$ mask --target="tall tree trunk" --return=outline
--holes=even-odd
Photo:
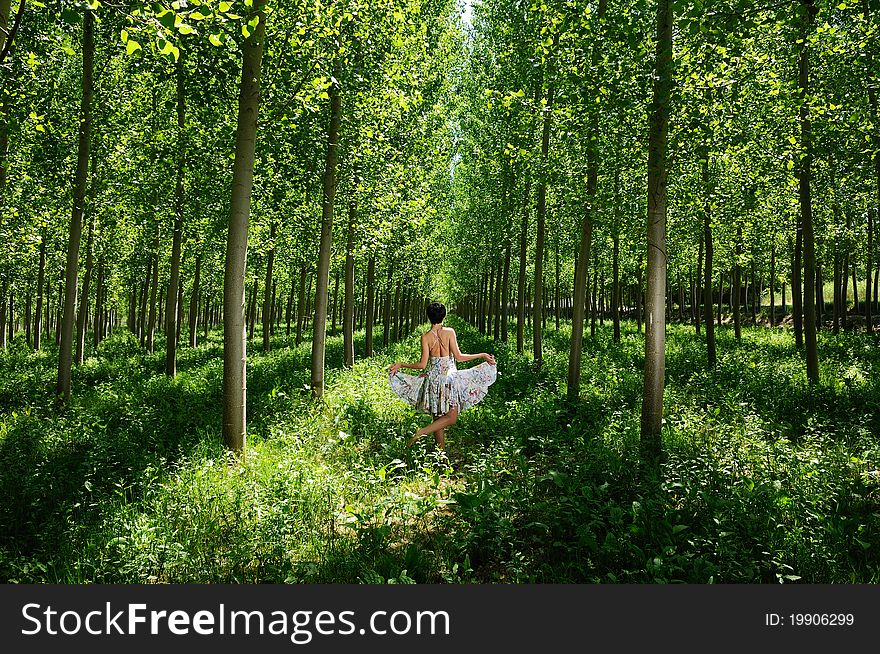
[[[79,252],[82,228],[82,219],[87,185],[92,115],[93,76],[94,68],[95,40],[94,18],[91,10],[85,8],[82,67],[82,96],[79,125],[77,166],[74,189],[74,198],[68,244],[64,303],[56,394],[66,405],[70,398],[74,328],[77,293]]]
[[[567,397],[573,400],[579,397],[583,347],[583,333],[587,298],[588,268],[591,252],[592,226],[592,210],[596,195],[598,166],[595,156],[588,160],[587,183],[587,202],[581,222],[581,230],[574,283],[574,297],[570,354],[567,382]],[[591,337],[595,332],[595,312],[594,310],[591,332]]]
[[[96,307],[93,322],[93,344],[96,349],[105,336],[105,329],[106,323],[104,319],[104,315],[106,310],[106,288],[105,265],[105,255],[103,251],[98,261],[96,297]]]
[[[252,290],[250,296],[250,302],[248,314],[248,338],[251,342],[254,340],[256,319],[258,302],[259,282],[258,277],[255,273]]]
[[[44,234],[41,239],[39,264],[37,286],[37,294],[35,316],[35,322],[33,346],[35,351],[39,351],[41,348],[42,328],[43,295],[45,280],[46,254],[46,239]]]
[[[347,233],[345,266],[343,321],[343,366],[349,368],[354,365],[354,315],[355,309],[354,302],[355,298],[354,255],[354,243],[357,220],[357,208],[354,198],[349,203],[349,217]],[[355,179],[354,188],[358,185]]]
[[[79,365],[83,364],[86,331],[88,324],[89,300],[93,263],[94,221],[94,206],[89,209],[90,216],[88,230],[86,252],[86,263],[84,272],[77,319],[77,336],[75,350],[75,364]]]
[[[245,299],[245,276],[247,265],[247,247],[258,116],[260,103],[260,78],[265,28],[264,0],[254,0],[253,11],[260,20],[243,44],[242,63],[238,108],[235,151],[224,279],[223,320],[224,331],[223,440],[226,446],[236,452],[244,451],[246,443],[246,372]]]
[[[733,276],[731,294],[731,301],[734,324],[734,330],[735,338],[737,342],[741,341],[741,267],[740,260],[742,256],[742,234],[741,227],[737,226],[737,232],[735,254],[735,264],[733,272]]]
[[[7,314],[6,291],[5,285],[0,285],[0,349],[5,349],[7,346],[7,335],[6,326]]]
[[[867,242],[866,265],[866,284],[865,301],[866,329],[869,334],[873,332],[872,307],[872,293],[871,288],[873,263],[873,234],[874,224],[873,220],[874,214],[874,210],[869,210],[867,218]],[[880,206],[880,152],[875,157],[877,168],[878,200],[878,206]]]
[[[613,332],[613,341],[618,344],[621,338],[620,321],[620,309],[619,311],[620,297],[619,262],[619,246],[620,238],[616,227],[613,238],[612,267],[613,280],[612,283],[612,304]]]
[[[190,301],[189,318],[189,346],[194,349],[197,345],[198,315],[199,309],[201,268],[202,253],[197,253],[195,261],[195,269]]]
[[[534,271],[533,326],[533,354],[536,367],[540,367],[543,361],[542,338],[542,326],[544,314],[544,308],[543,289],[544,285],[543,274],[547,178],[546,180],[553,104],[555,88],[551,85],[547,94],[547,99],[544,111],[541,147],[542,170],[539,179],[537,191],[536,218],[536,241]]]
[[[520,251],[518,277],[517,304],[517,353],[522,354],[524,350],[524,339],[526,292],[527,249],[528,241],[530,186],[531,178],[526,176],[520,235]]]
[[[703,287],[700,282],[700,277],[703,273],[703,266],[705,242],[705,238],[699,238],[698,258],[696,272],[694,277],[693,310],[696,336],[700,336],[702,319],[700,298]]]
[[[178,311],[179,306],[178,301],[180,281],[180,271],[182,240],[182,228],[185,199],[184,192],[184,182],[186,158],[185,91],[185,66],[186,50],[182,48],[176,64],[178,148],[178,155],[175,191],[175,213],[173,229],[170,274],[166,302],[166,317],[165,321],[166,347],[165,374],[169,377],[176,377],[177,336],[179,332]]]
[[[648,247],[646,313],[644,391],[641,418],[641,454],[644,463],[653,464],[658,461],[661,450],[661,437],[663,398],[665,381],[665,321],[664,313],[666,281],[666,189],[667,179],[666,158],[669,104],[672,85],[672,13],[671,0],[657,0],[657,37],[654,94],[650,117],[648,157]]]
[[[385,288],[383,312],[383,348],[387,349],[390,342],[391,330],[391,290],[392,286],[393,262],[389,262],[388,272],[388,276]]]
[[[297,323],[295,341],[296,346],[300,345],[302,341],[302,337],[305,315],[306,293],[307,269],[305,263],[300,268],[299,291],[297,309]]]
[[[800,217],[797,218],[797,230],[794,248],[794,261],[792,269],[792,308],[796,347],[800,350],[803,346],[803,306],[802,281],[801,277],[802,271],[802,253],[803,241],[802,222]]]
[[[368,260],[367,277],[367,289],[365,325],[365,356],[369,357],[373,356],[373,331],[375,319],[376,298],[375,277],[375,255],[371,252]]]
[[[510,301],[509,275],[510,271],[511,255],[511,248],[509,240],[505,248],[505,254],[501,294],[501,331],[500,335],[501,341],[506,343],[508,339],[508,328]]]
[[[811,178],[812,142],[808,95],[809,91],[809,51],[806,44],[813,31],[813,23],[817,9],[814,5],[814,0],[801,0],[804,11],[802,40],[800,44],[799,71],[799,87],[801,98],[800,116],[802,157],[800,162],[799,189],[801,217],[803,225],[804,271],[804,337],[806,353],[807,376],[810,383],[817,383],[819,378],[819,370],[817,344],[817,328],[815,295],[816,263],[810,189]]]
[[[313,397],[320,398],[324,391],[324,368],[330,259],[332,242],[332,230],[336,181],[337,153],[341,114],[341,97],[338,83],[333,83],[329,90],[329,108],[330,116],[327,134],[327,148],[323,184],[323,202],[318,264],[316,282],[316,292],[311,361],[311,385]],[[334,77],[338,80],[342,75],[337,67]]]
[[[776,249],[775,234],[771,244],[770,278],[769,282],[770,288],[770,326],[772,327],[776,325],[775,310],[775,306],[776,266]]]
[[[339,288],[340,270],[336,269],[334,276],[334,284],[332,296],[332,304],[330,304],[330,317],[331,323],[330,336],[335,337],[336,335],[339,300]]]
[[[269,352],[271,348],[271,327],[273,308],[272,296],[273,290],[273,283],[275,252],[275,246],[276,226],[274,221],[270,228],[270,239],[271,245],[268,254],[267,265],[264,283],[262,322],[262,346],[263,352]]]

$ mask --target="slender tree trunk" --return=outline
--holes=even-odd
[[[536,240],[534,272],[533,325],[533,354],[536,367],[540,367],[543,361],[542,338],[542,325],[544,310],[543,285],[543,267],[545,231],[546,198],[547,182],[546,178],[554,93],[555,89],[551,86],[547,94],[547,100],[544,112],[541,146],[541,153],[542,169],[537,188],[536,223]]]
[[[770,284],[770,326],[772,327],[776,325],[775,310],[775,305],[776,265],[776,251],[775,234],[771,246],[770,277],[769,286]]]
[[[874,211],[869,209],[867,219],[867,242],[866,265],[866,284],[865,301],[866,329],[869,334],[873,332],[872,305],[872,292],[871,288],[873,263],[873,235],[874,223],[873,221]],[[875,159],[877,170],[878,200],[878,206],[880,206],[880,154],[876,154]]]
[[[801,218],[797,217],[797,230],[794,248],[794,261],[792,269],[792,308],[796,347],[799,349],[803,348],[803,310],[802,303],[803,299],[801,278],[802,268],[801,262],[802,258],[802,245],[803,239]]]
[[[712,268],[715,251],[712,241],[712,206],[710,198],[709,179],[709,152],[705,149],[703,163],[703,180],[705,196],[703,203],[703,237],[706,243],[706,269],[703,275],[703,286],[704,300],[706,304],[703,308],[706,321],[706,359],[710,368],[714,368],[718,358],[715,348],[715,321],[712,315],[715,304],[712,300]],[[717,306],[721,307],[721,298],[719,297]],[[721,323],[720,317],[717,322]]]
[[[341,113],[341,97],[338,83],[333,83],[329,90],[329,122],[327,134],[327,146],[323,184],[323,201],[318,266],[316,275],[316,292],[311,361],[311,385],[313,397],[319,398],[324,394],[324,370],[327,312],[332,230],[336,184],[337,150],[339,136]],[[338,80],[342,75],[337,67],[334,77]]]
[[[223,441],[226,446],[236,452],[242,452],[246,445],[246,383],[245,288],[244,282],[247,265],[247,248],[258,116],[260,103],[260,78],[266,18],[263,9],[266,0],[254,0],[253,10],[259,19],[257,25],[243,43],[242,70],[238,108],[235,153],[224,279],[223,316],[224,338],[224,372]]]
[[[807,375],[810,383],[817,383],[819,378],[819,370],[817,346],[817,329],[815,293],[816,263],[810,187],[811,179],[812,141],[808,99],[809,87],[809,53],[806,42],[813,31],[814,18],[817,11],[813,0],[801,0],[804,11],[802,40],[800,45],[799,72],[799,86],[801,98],[800,116],[802,157],[800,162],[799,189],[801,217],[803,225],[804,271],[805,280],[804,287],[804,338],[806,351]]]
[[[353,198],[349,204],[349,218],[347,234],[345,265],[343,323],[343,365],[348,368],[352,367],[354,363],[354,314],[355,310],[354,301],[355,286],[354,269],[354,243],[357,220],[357,207]]]
[[[339,286],[340,272],[338,268],[334,275],[334,284],[332,298],[332,304],[330,307],[330,315],[331,323],[330,336],[332,337],[336,336],[337,320],[339,301]]]
[[[835,335],[839,333],[840,325],[840,271],[841,263],[839,253],[839,243],[835,241],[834,265],[833,278],[833,297],[832,330]]]
[[[391,329],[391,291],[393,280],[392,276],[393,272],[393,262],[389,262],[387,281],[385,287],[383,314],[383,348],[387,349],[390,343]]]
[[[106,289],[105,266],[105,256],[103,252],[98,261],[98,265],[96,297],[96,307],[93,322],[93,344],[96,349],[105,336],[105,325],[104,316],[106,308]]]
[[[176,65],[177,101],[178,155],[175,191],[175,213],[173,231],[169,281],[165,309],[166,356],[165,365],[165,372],[168,377],[176,377],[177,336],[179,332],[178,311],[178,298],[179,294],[183,215],[185,202],[184,183],[186,155],[185,92],[185,66],[186,50],[182,49]]]
[[[612,291],[613,342],[619,343],[621,338],[620,321],[620,309],[619,311],[620,297],[619,262],[619,244],[620,238],[616,227],[613,238],[612,266],[613,270]]]
[[[591,248],[593,251],[593,284],[591,300],[591,311],[590,330],[591,338],[595,338],[597,326],[598,302],[598,280],[599,276],[598,267],[598,253],[596,250]]]
[[[46,253],[46,241],[45,236],[41,236],[38,276],[37,285],[37,291],[33,345],[35,351],[41,350],[42,324],[43,294],[45,279]]]
[[[369,357],[373,356],[373,331],[375,319],[375,303],[376,299],[375,276],[375,255],[371,252],[368,260],[367,277],[365,331],[365,357]]]
[[[82,365],[84,358],[84,354],[86,331],[88,325],[89,299],[93,266],[94,220],[94,208],[91,207],[88,230],[86,252],[86,261],[79,304],[77,319],[77,337],[75,351],[75,365]]]
[[[505,248],[505,257],[502,281],[501,300],[501,334],[500,332],[501,341],[506,343],[508,339],[508,332],[509,310],[510,306],[509,297],[510,299],[509,277],[511,258],[511,249],[509,241]]]
[[[395,342],[401,339],[401,323],[400,319],[401,311],[400,309],[401,305],[402,281],[398,280],[395,291],[393,306],[393,314],[392,337]]]
[[[736,259],[733,274],[731,294],[731,301],[734,324],[734,330],[735,338],[737,342],[741,341],[741,268],[740,259],[742,256],[742,236],[741,227],[738,227],[735,254]]]
[[[572,323],[572,332],[567,383],[567,395],[569,399],[577,399],[579,395],[582,361],[584,323],[587,297],[588,268],[591,252],[592,226],[592,210],[596,195],[598,166],[595,157],[588,163],[586,195],[587,202],[581,222],[581,230],[574,283],[574,301]],[[591,329],[591,336],[595,335],[595,311]]]
[[[530,177],[526,176],[520,236],[520,252],[518,276],[517,307],[517,353],[522,354],[524,350],[524,333],[526,310],[526,280],[528,233],[529,221]]]
[[[665,303],[666,275],[666,190],[667,177],[666,160],[668,118],[672,81],[672,11],[671,0],[657,0],[657,15],[656,73],[654,80],[654,96],[650,117],[648,157],[648,242],[644,390],[641,418],[641,447],[642,461],[648,465],[658,462],[661,451],[661,437],[663,398],[665,381],[665,323],[663,311]]]
[[[300,271],[299,290],[297,314],[297,324],[295,342],[296,346],[301,345],[305,314],[306,294],[306,286],[307,272],[306,265],[302,264]]]
[[[82,96],[79,125],[77,166],[74,189],[74,198],[68,244],[64,303],[56,394],[66,405],[70,398],[74,328],[77,293],[79,253],[82,227],[82,220],[87,182],[90,151],[95,40],[94,18],[91,10],[85,8],[82,67]]]
[[[268,254],[266,272],[264,282],[262,321],[262,346],[263,352],[269,352],[271,348],[271,327],[273,307],[272,296],[275,253],[275,246],[276,226],[273,222],[270,228],[270,239],[271,245]]]
[[[694,281],[695,286],[693,296],[693,310],[696,336],[700,336],[701,332],[702,315],[701,310],[700,296],[702,290],[700,282],[700,277],[703,272],[703,266],[705,242],[705,237],[699,239],[698,258],[697,266]]]
[[[493,328],[493,340],[497,341],[500,337],[501,319],[501,296],[503,280],[503,267],[500,263],[498,268],[496,268],[495,285],[495,292],[493,300],[494,317]],[[557,297],[558,295],[558,282],[557,284]],[[558,315],[558,307],[557,309],[557,317]],[[558,305],[558,297],[557,302]]]
[[[197,345],[198,315],[199,309],[201,274],[201,265],[202,255],[200,253],[196,255],[193,285],[191,293],[189,315],[189,346],[194,349]]]
[[[254,339],[255,331],[256,317],[258,302],[259,282],[258,277],[255,273],[250,299],[250,303],[248,315],[248,339],[252,342]]]

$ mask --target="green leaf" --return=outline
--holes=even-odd
[[[210,35],[209,36],[209,41],[212,45],[217,46],[221,46],[222,42],[218,36],[217,34],[212,34]]]
[[[185,23],[181,23],[181,24],[177,26],[178,32],[182,35],[186,35],[194,33],[195,30],[189,25]]]
[[[224,13],[229,11],[231,8],[231,4],[227,2],[220,2],[219,6],[219,10]]]
[[[128,34],[127,30],[123,29],[122,29],[120,33],[120,37],[123,44],[125,44],[128,40]]]

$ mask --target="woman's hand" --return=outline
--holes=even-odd
[[[392,376],[396,375],[400,368],[401,368],[401,364],[399,363],[393,363],[389,368],[389,375]]]
[[[496,361],[493,355],[486,353],[482,353],[481,355],[485,360],[487,362],[491,364],[489,365],[496,365]]]

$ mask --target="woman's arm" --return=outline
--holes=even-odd
[[[410,364],[396,362],[391,366],[389,368],[389,372],[391,376],[397,374],[398,370],[402,368],[417,369],[424,370],[427,365],[429,354],[429,349],[427,346],[427,335],[423,334],[421,338],[422,355],[420,363]]]
[[[464,362],[482,358],[491,364],[495,366],[495,360],[493,356],[487,353],[471,354],[463,354],[460,350],[457,341],[457,336],[454,330],[450,328],[452,335],[450,345],[450,349],[457,362]]]

